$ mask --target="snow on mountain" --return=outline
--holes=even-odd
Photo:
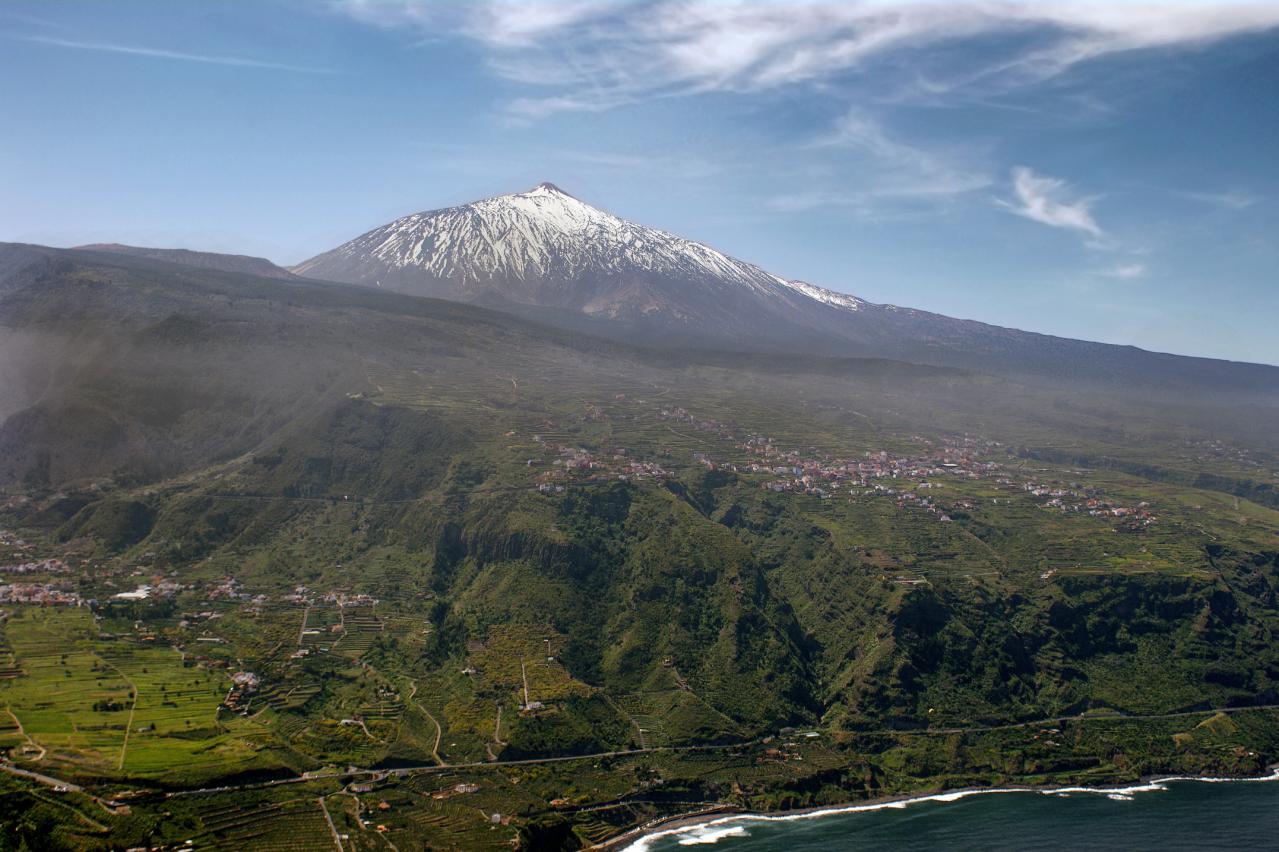
[[[308,277],[385,288],[413,295],[476,303],[563,328],[645,344],[664,343],[757,352],[799,352],[892,359],[936,366],[969,368],[1015,377],[1035,376],[1098,383],[1139,381],[1145,388],[1155,375],[1169,386],[1185,381],[1188,368],[1211,381],[1233,381],[1213,363],[1009,329],[908,308],[872,303],[801,281],[782,278],[695,241],[619,218],[545,183],[527,191],[402,217],[289,270]]]
[[[797,280],[783,281],[784,285],[808,297],[824,304],[830,305],[850,311],[858,311],[868,303],[852,295],[840,293]]]
[[[547,182],[526,192],[499,196],[459,206],[405,216],[293,268],[296,274],[386,287],[422,295],[468,300],[495,292],[507,300],[618,318],[667,314],[680,320],[705,311],[705,299],[722,300],[745,297],[755,311],[770,307],[790,313],[810,308],[813,302],[854,312],[864,304],[861,300],[801,282],[784,279],[697,242],[625,220],[583,202]]]

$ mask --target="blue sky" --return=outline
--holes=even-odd
[[[563,0],[559,2],[10,2],[0,3],[0,239],[62,245],[110,241],[258,254],[292,264],[405,213],[528,188],[544,179],[622,216],[695,238],[775,272],[867,298],[1038,331],[1173,352],[1279,363],[1279,4],[984,3],[979,4]]]

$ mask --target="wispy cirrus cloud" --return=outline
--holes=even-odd
[[[21,13],[10,8],[0,7],[0,21],[13,22],[30,27],[36,27],[47,30],[65,30],[66,26],[62,24],[45,18]]]
[[[363,22],[386,28],[406,27],[439,33],[456,33],[489,45],[502,48],[525,48],[535,46],[542,37],[564,31],[585,20],[600,16],[620,5],[599,0],[565,0],[559,2],[508,0],[481,0],[464,3],[415,2],[411,0],[338,0],[332,5],[341,12]]]
[[[1134,263],[1120,263],[1102,270],[1099,274],[1104,277],[1119,280],[1135,280],[1145,277],[1147,273],[1146,264],[1133,262]]]
[[[791,211],[833,206],[858,208],[866,211],[891,203],[937,203],[988,187],[994,182],[986,170],[958,154],[920,146],[891,134],[880,121],[864,110],[854,106],[838,119],[830,131],[813,141],[808,147],[844,161],[846,176],[826,189],[783,194],[773,198],[770,205],[776,209]]]
[[[368,24],[412,29],[419,35],[456,34],[481,44],[493,69],[502,76],[546,91],[515,100],[509,107],[520,116],[537,117],[565,111],[600,110],[644,99],[718,91],[750,92],[825,81],[906,56],[920,59],[918,50],[987,39],[963,61],[932,68],[917,62],[896,62],[896,71],[932,98],[961,90],[1001,91],[1045,81],[1081,63],[1121,52],[1155,48],[1191,48],[1236,35],[1279,27],[1279,4],[1148,3],[1140,4],[993,2],[943,4],[926,2],[728,2],[724,0],[634,0],[630,2],[478,0],[466,3],[424,3],[413,0],[336,0],[334,8]],[[1007,36],[1008,44],[991,51],[988,36]]]
[[[236,56],[202,54],[158,48],[111,43],[82,41],[71,39],[29,35],[25,36],[10,36],[16,40],[68,49],[114,53],[157,59],[218,65],[243,68],[249,68],[317,74],[336,73],[330,69],[318,68]]]
[[[1223,192],[1215,193],[1183,192],[1178,195],[1187,199],[1232,210],[1242,210],[1247,209],[1259,203],[1263,199],[1250,193],[1242,192]]]
[[[1092,215],[1093,198],[1077,197],[1072,188],[1064,180],[1038,174],[1028,167],[1018,166],[1012,170],[1012,189],[1015,197],[1015,201],[1000,201],[1001,205],[1018,215],[1047,226],[1075,231],[1088,235],[1097,243],[1105,238],[1105,234]]]

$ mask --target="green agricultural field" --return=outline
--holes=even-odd
[[[125,742],[135,698],[134,688],[115,666],[98,653],[97,630],[91,614],[84,610],[31,608],[16,611],[5,626],[15,655],[26,674],[0,685],[0,695],[21,724],[31,746],[43,750],[42,763],[79,765],[105,772],[119,769],[126,753]]]
[[[38,765],[92,774],[133,776],[210,777],[260,765],[258,754],[264,729],[249,722],[220,717],[219,706],[230,683],[224,674],[184,664],[183,656],[172,648],[141,645],[128,640],[99,638],[92,615],[85,609],[26,608],[17,610],[7,623],[8,634],[25,675],[0,684],[0,697],[20,724],[26,744],[18,748]]]

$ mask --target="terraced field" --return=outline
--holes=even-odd
[[[359,658],[366,652],[383,632],[384,626],[382,619],[374,613],[373,607],[345,607],[341,613],[341,623],[343,630],[340,639],[335,640],[333,647],[335,653],[354,658]]]
[[[329,829],[320,801],[311,796],[278,802],[268,802],[255,805],[241,805],[233,802],[221,804],[199,811],[199,820],[204,830],[191,838],[195,848],[206,848],[229,852],[311,852],[319,850],[340,848]]]
[[[632,694],[617,699],[617,703],[641,730],[644,747],[659,747],[729,739],[739,736],[740,730],[736,724],[688,691],[676,688]]]

